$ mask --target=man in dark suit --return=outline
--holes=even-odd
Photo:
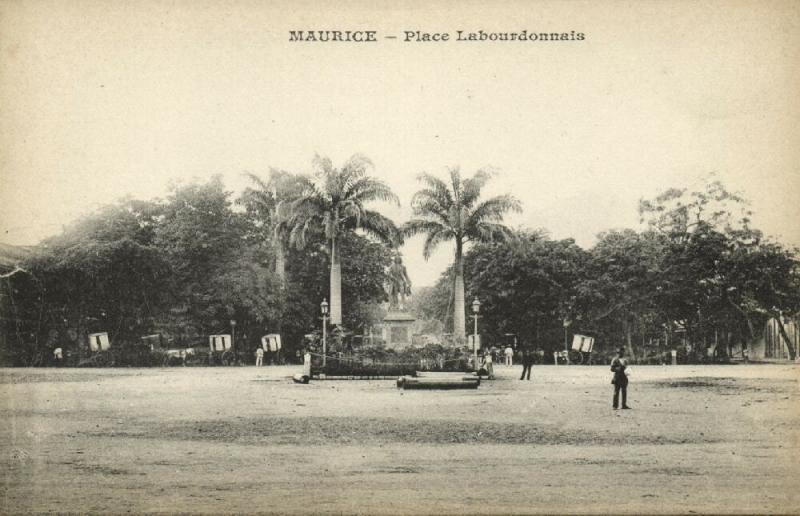
[[[534,355],[533,350],[526,346],[522,346],[520,352],[521,356],[520,357],[523,368],[522,374],[520,380],[525,379],[527,373],[527,380],[530,380],[530,376],[534,359]]]
[[[615,410],[619,408],[619,395],[621,390],[622,396],[622,409],[631,409],[627,405],[627,392],[628,378],[625,372],[627,368],[627,362],[624,356],[625,351],[624,348],[620,348],[616,357],[611,361],[611,371],[614,373],[612,381],[614,385],[614,392],[612,405]]]

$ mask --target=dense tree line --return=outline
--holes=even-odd
[[[473,246],[463,259],[467,299],[480,298],[481,332],[492,342],[500,342],[506,333],[516,334],[525,343],[550,351],[561,349],[575,332],[593,336],[606,352],[622,344],[635,356],[686,343],[698,360],[706,357],[706,349],[716,346],[717,353],[727,353],[734,347],[741,349],[759,337],[766,320],[794,314],[800,309],[800,272],[796,251],[767,238],[751,226],[746,201],[728,191],[718,182],[712,182],[699,192],[671,189],[654,199],[641,201],[640,213],[647,228],[641,231],[628,229],[603,232],[590,250],[581,249],[572,239],[553,240],[543,231],[516,230],[509,239]],[[422,293],[415,306],[422,318],[447,320],[445,328],[452,328],[452,288],[454,269],[445,270],[435,287]],[[796,352],[788,338],[784,339],[793,358]],[[464,316],[471,316],[468,301]]]
[[[275,211],[258,210],[253,188],[234,201],[218,176],[205,183],[193,183],[174,187],[166,199],[151,201],[126,200],[107,206],[67,227],[61,235],[43,241],[37,252],[22,264],[24,271],[3,279],[3,327],[8,345],[3,358],[6,363],[22,364],[35,363],[43,356],[48,358],[55,347],[78,350],[85,348],[87,333],[106,331],[117,346],[134,345],[143,335],[161,333],[174,347],[204,345],[208,334],[230,333],[230,321],[236,321],[237,344],[243,349],[253,350],[264,333],[281,331],[290,355],[303,336],[319,326],[320,302],[329,295],[323,279],[330,273],[330,256],[324,232],[312,229],[304,235],[304,248],[286,248],[280,274],[276,270],[277,237]],[[377,321],[376,305],[385,300],[385,271],[391,260],[390,248],[351,231],[341,234],[337,244],[343,263],[341,285],[347,304],[343,326],[356,330]]]
[[[573,333],[591,334],[605,351],[624,344],[634,357],[677,339],[701,356],[712,343],[724,352],[757,339],[765,320],[800,310],[800,280],[796,250],[784,247],[752,227],[746,201],[714,181],[699,191],[672,189],[639,204],[643,228],[604,231],[591,249],[583,249],[570,239],[554,240],[543,230],[512,230],[502,224],[505,213],[520,210],[520,202],[506,194],[482,200],[481,191],[493,174],[485,170],[463,179],[458,168],[449,169],[447,181],[423,173],[420,191],[412,198],[413,218],[399,228],[369,204],[399,201],[386,185],[370,176],[371,162],[358,154],[337,168],[328,159],[316,158],[314,175],[304,176],[273,169],[266,178],[250,174],[252,186],[235,199],[219,178],[175,186],[165,199],[147,201],[124,199],[70,225],[61,235],[47,239],[17,269],[0,277],[4,363],[30,364],[58,347],[84,349],[87,334],[105,330],[117,345],[134,345],[142,335],[161,333],[175,348],[203,344],[208,334],[229,333],[234,320],[239,350],[253,350],[264,333],[281,332],[291,355],[305,334],[319,327],[320,301],[328,298],[336,325],[359,334],[380,321],[392,259],[405,236],[423,234],[425,258],[441,243],[454,242],[454,262],[434,287],[417,290],[411,305],[427,332],[448,332],[463,340],[473,297],[481,301],[481,333],[491,342],[500,342],[507,333],[544,350],[562,349]]]

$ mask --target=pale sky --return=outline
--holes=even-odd
[[[800,2],[505,2],[386,2],[353,2],[326,8],[295,2],[156,2],[0,1],[0,241],[28,245],[61,231],[62,225],[126,194],[139,198],[164,197],[170,182],[222,174],[227,186],[238,193],[247,183],[242,172],[266,173],[269,167],[309,173],[315,152],[330,157],[338,164],[357,151],[375,163],[375,175],[389,183],[402,200],[403,208],[386,211],[398,224],[408,219],[417,175],[424,171],[444,176],[447,166],[460,165],[465,174],[488,165],[500,171],[486,193],[512,193],[522,200],[525,213],[507,218],[510,226],[548,229],[555,238],[572,237],[588,248],[603,229],[638,226],[637,201],[668,187],[698,187],[710,173],[752,200],[756,226],[787,244],[800,245]],[[403,30],[479,31],[584,32],[585,41],[405,43]],[[451,260],[452,249],[445,245],[427,264],[421,257],[421,238],[404,246],[405,260],[414,286],[431,285]],[[378,30],[378,43],[289,43],[289,30]]]

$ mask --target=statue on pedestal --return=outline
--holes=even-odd
[[[389,297],[389,305],[387,313],[383,320],[382,327],[382,338],[388,346],[397,349],[410,345],[412,341],[413,325],[415,320],[413,316],[405,311],[405,304],[411,293],[411,283],[400,254],[396,253],[387,271],[388,280],[386,286],[386,291]]]
[[[401,255],[397,252],[388,270],[388,279],[387,292],[389,295],[389,310],[404,310],[405,304],[407,297],[411,295],[411,283],[405,266],[402,261]]]

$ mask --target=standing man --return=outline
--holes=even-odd
[[[304,363],[303,368],[303,376],[310,380],[312,373],[312,356],[310,351],[307,349],[304,350],[303,359]]]
[[[505,348],[505,365],[509,367],[513,365],[513,349],[510,345]]]
[[[493,365],[493,354],[491,351],[484,354],[484,361],[483,365],[487,373],[489,380],[494,380]]]
[[[258,367],[262,366],[263,362],[264,352],[263,347],[259,346],[256,351],[256,367]]]
[[[525,379],[527,374],[527,380],[530,380],[530,376],[534,359],[534,354],[532,349],[530,349],[526,346],[521,346],[521,361],[523,368],[522,375],[520,376],[520,380]]]
[[[619,398],[620,390],[622,393],[622,409],[631,409],[627,405],[627,392],[628,378],[626,372],[627,366],[627,362],[624,356],[625,351],[624,348],[619,348],[617,355],[611,362],[611,371],[614,372],[612,382],[614,385],[614,391],[612,407],[616,410],[619,406]]]

